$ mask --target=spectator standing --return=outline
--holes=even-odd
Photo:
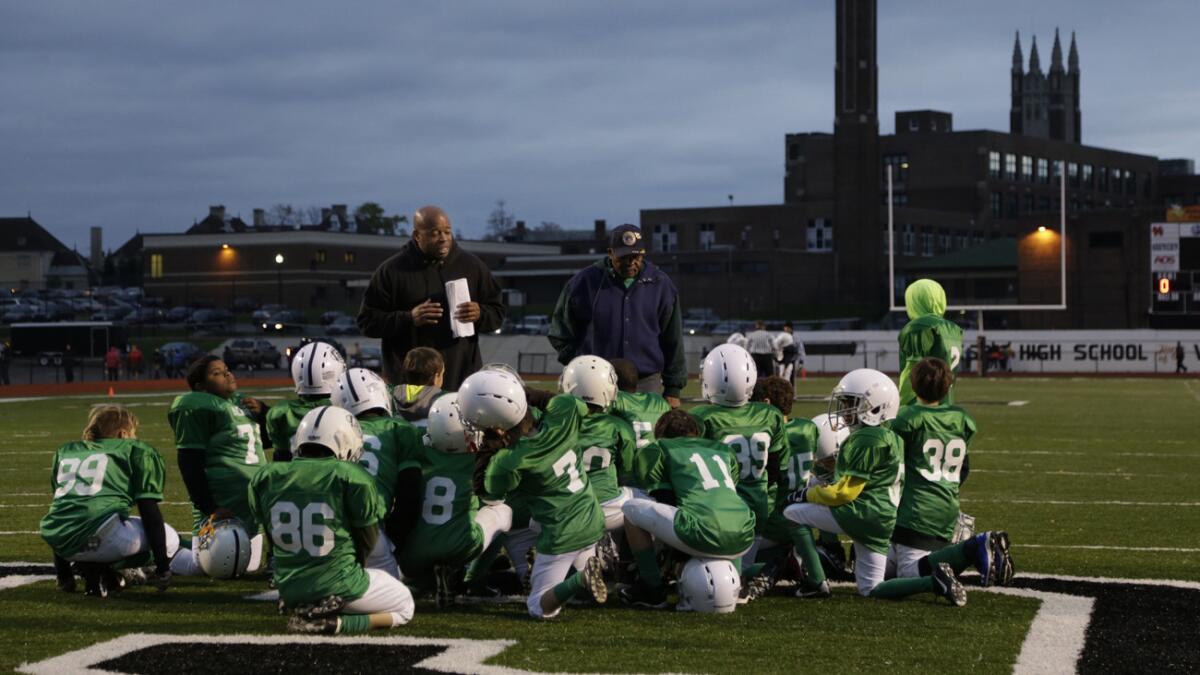
[[[962,352],[962,329],[953,322],[943,318],[947,305],[947,298],[943,287],[932,279],[920,279],[909,285],[905,291],[905,302],[906,312],[910,320],[901,330],[898,337],[900,365],[902,369],[899,387],[900,405],[913,405],[917,400],[911,384],[911,369],[924,358],[930,356],[936,357],[946,362],[955,374],[959,371]],[[953,404],[953,388],[946,398],[947,404]]]
[[[442,354],[445,365],[445,388],[455,391],[466,377],[480,369],[482,362],[478,341],[480,333],[493,331],[501,326],[505,313],[499,288],[485,264],[477,257],[463,250],[455,243],[448,215],[438,206],[426,206],[416,211],[413,221],[413,237],[399,252],[382,263],[372,276],[357,317],[358,326],[366,337],[381,338],[383,376],[393,385],[402,383],[402,366],[405,355],[412,348],[422,346],[436,349]],[[447,307],[446,281],[466,279],[471,300],[451,309]],[[458,321],[476,324],[474,336],[454,338],[450,323],[451,314]]]
[[[74,382],[74,370],[77,364],[77,360],[71,344],[65,345],[61,361],[64,372],[64,376],[65,382]]]
[[[786,321],[783,326],[783,331],[775,337],[774,343],[776,350],[777,365],[776,374],[794,385],[795,373],[798,368],[802,367],[804,356],[803,344],[795,340],[793,324]]]
[[[121,362],[122,361],[119,350],[115,345],[109,347],[105,357],[106,379],[110,381],[117,381],[119,377]]]
[[[144,362],[144,354],[136,344],[131,346],[128,356],[128,370],[130,375],[130,379],[141,379]]]
[[[678,407],[680,394],[687,381],[687,373],[678,290],[670,278],[646,258],[646,246],[639,227],[624,223],[612,230],[607,256],[575,274],[564,287],[553,313],[548,338],[564,366],[577,356],[591,354],[605,359],[624,358],[633,362],[638,372],[638,392],[660,392],[672,407]]]
[[[7,341],[0,343],[0,385],[10,385],[9,371],[11,359],[11,343]]]
[[[1180,340],[1177,343],[1175,350],[1175,356],[1177,364],[1175,373],[1185,373],[1189,371],[1184,364],[1185,351]]]
[[[775,345],[773,337],[765,328],[765,323],[761,320],[757,320],[754,330],[746,334],[746,349],[751,355],[760,374],[764,379],[774,372],[775,352]]]

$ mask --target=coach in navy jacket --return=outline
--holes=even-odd
[[[565,365],[576,356],[592,354],[607,359],[624,358],[633,362],[639,373],[639,391],[658,391],[660,387],[664,396],[673,407],[679,406],[679,395],[687,380],[678,290],[669,277],[645,258],[646,248],[639,227],[626,224],[613,229],[608,256],[575,274],[562,290],[552,317],[549,338],[558,355],[558,360]]]

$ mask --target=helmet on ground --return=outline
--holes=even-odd
[[[235,579],[245,574],[249,565],[251,554],[251,544],[249,535],[237,520],[220,520],[215,522],[210,520],[199,531],[193,543],[196,558],[201,569],[207,576],[218,579]]]
[[[316,341],[303,346],[296,353],[291,363],[291,374],[296,387],[296,393],[300,395],[330,395],[335,389],[337,378],[345,372],[346,366],[343,358],[333,346],[321,341]]]
[[[561,391],[606,410],[616,398],[617,388],[617,378],[613,366],[606,360],[593,355],[585,355],[574,358],[565,366],[559,381],[559,387]]]
[[[388,392],[386,384],[378,374],[366,368],[351,368],[337,378],[336,385],[331,395],[331,403],[350,412],[357,417],[372,409],[382,409],[390,416],[393,411],[392,397]]]
[[[340,460],[357,462],[362,453],[363,445],[363,436],[361,428],[355,416],[349,411],[343,408],[334,406],[321,406],[309,411],[302,419],[297,429],[293,442],[295,451],[305,444],[314,444],[327,448]]]
[[[731,560],[692,558],[685,565],[679,577],[678,588],[680,599],[680,605],[689,610],[704,613],[732,613],[736,608],[741,586],[739,573]]]
[[[756,366],[752,357],[743,347],[727,343],[716,347],[705,357],[701,371],[701,388],[703,398],[711,403],[731,407],[739,407],[749,401],[758,375]]]
[[[895,384],[884,374],[876,370],[863,368],[854,370],[846,374],[835,387],[831,396],[828,414],[832,428],[836,430],[844,426],[855,428],[861,425],[878,426],[884,422],[895,418],[899,408],[899,393]]]
[[[817,446],[813,462],[813,473],[821,482],[830,482],[840,447],[849,434],[849,429],[843,425],[836,430],[831,427],[830,414],[821,414],[812,418],[818,429],[819,434]]]
[[[457,402],[458,398],[458,393],[450,393],[438,397],[431,406],[427,420],[426,431],[424,438],[425,444],[446,453],[461,453],[467,451],[468,441]]]
[[[498,429],[507,430],[512,428],[523,420],[527,411],[527,402],[523,386],[507,372],[490,369],[476,372],[465,379],[459,389],[457,401],[463,425],[470,430]]]

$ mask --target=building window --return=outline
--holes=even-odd
[[[156,253],[150,255],[150,277],[156,279],[163,277],[163,254]]]
[[[1046,212],[1050,210],[1050,206],[1051,204],[1049,196],[1039,196],[1037,204],[1037,211],[1042,212]]]
[[[1019,215],[1019,195],[1014,193],[1010,193],[1007,198],[1007,208],[1006,213],[1008,218],[1013,219],[1017,218]]]
[[[1034,180],[1033,165],[1033,157],[1024,154],[1021,158],[1021,176],[1022,180],[1031,182]]]
[[[900,206],[907,205],[909,201],[907,193],[903,192],[893,192],[892,199],[892,204]],[[882,203],[887,204],[887,196],[886,192],[882,196]]]
[[[354,264],[356,260],[356,253],[353,251],[345,251],[343,258],[344,263],[349,264]]]
[[[1129,170],[1125,170],[1124,172],[1125,194],[1131,196],[1137,196],[1137,188],[1135,174]]]
[[[991,214],[994,218],[998,218],[1002,217],[1002,201],[1003,195],[998,192],[992,192],[990,200],[990,208]]]
[[[654,238],[658,245],[657,250],[664,252],[671,252],[676,250],[678,244],[677,229],[675,224],[660,224],[654,225]]]
[[[735,273],[746,275],[759,275],[769,273],[769,264],[766,262],[742,262],[735,264]]]
[[[316,263],[325,263],[327,259],[327,252],[324,250],[317,250],[315,253],[314,259]]]
[[[966,231],[959,231],[956,237],[956,244],[958,249],[960,250],[968,248],[969,244],[969,239],[968,235]]]
[[[943,228],[938,231],[938,250],[941,252],[948,252],[950,249],[950,236],[948,230]]]
[[[915,237],[915,227],[911,224],[905,224],[902,228],[902,253],[905,255],[910,256],[914,255]]]
[[[1017,173],[1017,156],[1012,153],[1005,153],[1005,178],[1009,180],[1015,180]]]
[[[808,220],[807,231],[807,250],[811,252],[831,252],[833,249],[832,240],[833,236],[832,223],[829,219],[823,218],[817,218]]]
[[[1049,182],[1049,177],[1048,160],[1044,158],[1037,158],[1037,181],[1044,184]]]
[[[1084,186],[1090,189],[1094,187],[1094,178],[1092,165],[1088,164],[1082,164],[1082,181]]]
[[[1108,173],[1108,167],[1104,166],[1099,166],[1097,173],[1097,189],[1101,191],[1107,191],[1109,186]]]
[[[999,178],[1001,169],[1000,153],[996,151],[989,151],[988,156],[988,173],[990,178]]]
[[[925,257],[931,257],[934,255],[933,248],[934,239],[932,230],[928,227],[923,227],[921,234],[921,255]]]
[[[1059,186],[1063,168],[1063,161],[1056,160],[1051,163],[1051,171],[1052,181],[1055,186]]]
[[[30,267],[31,263],[31,256],[25,254],[17,255],[17,267],[21,269],[26,269]]]
[[[1068,182],[1073,187],[1079,187],[1079,165],[1073,161],[1068,164]]]
[[[1123,236],[1121,231],[1100,231],[1098,232],[1092,232],[1088,234],[1088,242],[1089,248],[1121,248],[1123,245]]]
[[[900,153],[898,154],[891,154],[883,156],[884,172],[883,179],[886,184],[888,167],[892,167],[892,179],[894,183],[903,183],[907,178],[909,163],[908,157],[906,153]]]
[[[1143,180],[1143,197],[1149,199],[1152,195],[1152,173],[1145,173]]]
[[[972,232],[972,238],[973,244],[977,246],[985,243],[986,238],[984,232],[980,230],[976,230]]]
[[[711,223],[705,223],[700,225],[699,230],[699,247],[703,250],[710,250],[715,243],[715,224]]]
[[[1024,194],[1024,205],[1023,210],[1027,213],[1031,213],[1035,211],[1035,196],[1032,194]]]

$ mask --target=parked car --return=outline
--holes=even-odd
[[[356,367],[361,367],[376,371],[380,370],[382,366],[382,353],[380,347],[370,346],[365,347],[360,347],[359,356],[357,360]]]
[[[173,357],[177,354],[182,357],[178,362],[182,363],[184,368],[205,353],[195,345],[189,342],[170,342],[162,345],[156,351],[162,355],[163,364],[169,369]]]
[[[303,337],[297,344],[286,348],[284,355],[290,367],[291,360],[301,347],[313,342],[324,342],[334,347],[345,361],[347,357],[347,353],[343,345],[335,339],[328,337]]]
[[[328,333],[332,335],[359,335],[360,331],[355,319],[353,317],[343,316],[327,326]]]
[[[251,314],[252,321],[260,324],[267,321],[277,314],[287,309],[285,306],[278,304],[265,304]]]
[[[298,331],[302,329],[306,319],[303,313],[293,310],[282,310],[259,324],[261,328],[264,332],[283,332]]]
[[[320,325],[329,325],[334,323],[340,319],[347,318],[354,319],[344,312],[340,311],[329,311],[322,314],[319,319]]]
[[[124,319],[131,324],[155,324],[162,323],[166,318],[166,313],[160,309],[146,307],[142,307],[135,310]]]
[[[248,338],[231,340],[224,346],[222,358],[231,369],[240,366],[247,366],[259,368],[271,368],[280,367],[282,363],[280,352],[270,341],[261,338],[255,339]]]
[[[196,310],[189,306],[178,306],[167,310],[165,317],[167,322],[174,323],[184,323]]]
[[[546,315],[528,315],[516,324],[514,332],[519,334],[548,335],[550,326],[550,318]]]
[[[213,309],[202,309],[194,312],[188,319],[185,326],[190,330],[196,330],[217,331],[227,329],[232,320],[232,316],[227,310]]]

